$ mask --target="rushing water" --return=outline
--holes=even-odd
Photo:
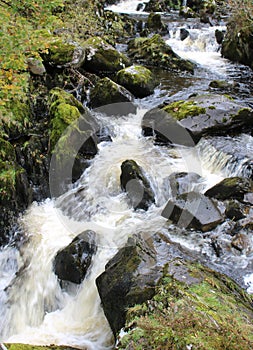
[[[0,342],[21,342],[35,344],[63,344],[91,350],[108,349],[112,347],[112,334],[103,313],[95,283],[96,277],[103,272],[105,264],[126,241],[129,235],[145,230],[150,235],[165,227],[166,221],[160,214],[165,205],[169,195],[164,187],[164,179],[174,171],[193,171],[199,173],[204,179],[201,185],[202,193],[224,177],[237,175],[252,176],[252,164],[253,138],[248,135],[241,135],[235,138],[227,137],[215,137],[212,141],[202,140],[195,149],[176,148],[172,149],[153,144],[152,140],[143,137],[141,131],[141,120],[147,110],[165,100],[185,98],[194,92],[206,92],[211,79],[220,78],[230,80],[238,79],[241,87],[241,94],[250,103],[246,82],[240,81],[242,66],[233,64],[220,57],[219,48],[214,39],[215,28],[205,27],[195,29],[195,22],[185,21],[184,26],[189,30],[190,36],[184,42],[179,39],[179,31],[183,24],[179,20],[170,24],[168,41],[181,57],[190,58],[199,64],[194,76],[174,77],[163,72],[160,85],[152,96],[141,100],[136,100],[138,107],[137,112],[123,117],[107,117],[99,113],[97,117],[101,124],[106,125],[113,141],[100,143],[98,153],[78,182],[57,200],[47,200],[41,203],[34,203],[20,220],[20,227],[25,237],[18,247],[10,246],[4,247],[0,252]],[[80,286],[65,282],[62,289],[52,269],[53,259],[59,249],[68,245],[75,236],[86,229],[93,229],[98,235],[98,251],[94,257],[88,275]],[[130,158],[135,160],[147,174],[156,197],[156,205],[152,205],[147,212],[135,211],[128,206],[126,194],[122,193],[120,185],[120,167],[123,161]],[[249,292],[253,292],[252,256],[232,254],[217,258],[210,247],[210,237],[204,238],[193,233],[186,236],[174,234],[171,238],[193,250],[198,254],[205,254],[216,264],[224,269],[236,269],[245,279]],[[138,1],[125,1],[114,7],[120,12],[135,12]],[[225,229],[226,222],[211,234],[217,235]],[[228,239],[224,234],[223,239]]]

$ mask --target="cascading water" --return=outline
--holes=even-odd
[[[107,117],[101,114],[97,115],[100,123],[106,125],[112,138],[112,142],[104,142],[99,145],[99,152],[78,182],[57,200],[47,200],[39,204],[34,203],[20,220],[20,226],[25,235],[24,242],[19,244],[19,248],[8,246],[0,250],[0,342],[19,342],[35,344],[63,344],[91,350],[103,350],[112,348],[113,341],[111,332],[102,310],[95,282],[96,277],[103,272],[105,264],[127,240],[130,235],[144,231],[150,235],[165,228],[166,220],[160,215],[169,195],[164,187],[164,179],[174,171],[198,172],[204,179],[201,185],[202,192],[226,176],[244,175],[252,176],[252,163],[251,158],[253,143],[251,136],[243,135],[233,138],[215,137],[212,142],[202,140],[195,149],[162,147],[154,144],[152,140],[143,137],[141,131],[141,121],[145,111],[167,98],[159,87],[152,97],[135,101],[138,105],[137,113],[122,117]],[[214,33],[215,28],[189,29],[190,36],[182,42],[179,37],[180,24],[176,23],[174,29],[170,31],[168,42],[181,56],[195,60],[206,74],[201,78],[208,79],[219,76],[231,78],[226,74],[238,68],[221,58],[214,38],[210,40],[210,33]],[[53,271],[53,259],[59,250],[69,244],[75,236],[87,229],[94,230],[97,234],[98,249],[85,279],[79,287],[68,282],[61,287]],[[128,206],[126,193],[122,193],[120,185],[120,166],[125,159],[134,159],[145,171],[155,192],[156,204],[151,206],[147,212],[135,211]],[[201,254],[212,255],[210,244],[192,233],[187,236],[174,236],[174,240]],[[251,256],[231,256],[229,262],[232,267],[243,267],[246,277],[245,281],[250,286],[248,291],[252,292],[252,277],[246,267],[253,261]],[[203,89],[198,76],[193,86],[181,90],[181,84],[173,95],[175,99]],[[117,11],[122,13],[122,5],[126,6],[128,13],[130,2],[134,13],[138,1],[125,1],[117,5]],[[236,153],[231,151],[231,147],[236,147]],[[215,263],[219,263],[218,259],[213,258]]]

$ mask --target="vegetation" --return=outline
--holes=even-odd
[[[140,305],[136,305],[128,310],[126,334],[121,340],[118,349],[130,349],[134,350],[149,349],[166,349],[177,350],[185,349],[218,350],[248,350],[252,348],[253,342],[252,310],[250,305],[252,301],[248,295],[244,294],[236,284],[226,277],[197,264],[186,263],[177,259],[166,268],[155,295],[152,299]],[[177,268],[184,276],[178,278],[174,269],[174,275],[167,271]]]

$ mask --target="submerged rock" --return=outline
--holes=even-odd
[[[116,72],[123,68],[124,68],[130,65],[129,59],[122,53],[118,52],[115,48],[100,37],[92,37],[84,42],[84,46],[86,53],[86,59],[83,68],[91,72],[95,73],[99,75],[111,74]]]
[[[97,249],[96,244],[96,233],[92,231],[88,230],[75,237],[73,241],[69,245],[58,252],[54,260],[54,271],[57,276],[60,280],[69,281],[74,283],[79,284],[83,281],[86,275],[88,268],[90,267],[93,255],[95,254]]]
[[[116,78],[117,82],[123,86],[132,93],[136,97],[141,97],[139,98],[145,97],[153,93],[155,88],[156,84],[155,78],[150,70],[142,66],[134,65],[121,70],[117,73]]]
[[[220,212],[216,206],[214,202],[207,197],[202,194],[194,192],[190,192],[177,196],[175,199],[169,200],[161,215],[180,227],[189,228],[200,230],[203,232],[209,231],[214,228],[224,220]]]
[[[183,59],[178,56],[172,49],[169,45],[167,45],[163,39],[159,34],[156,34],[151,37],[137,38],[130,40],[128,46],[128,51],[129,57],[141,63],[146,64],[152,66],[157,66],[164,69],[169,70],[179,70],[188,71],[193,73],[195,65],[191,62]]]
[[[117,84],[110,79],[108,78],[103,78],[97,83],[93,89],[91,89],[90,98],[90,105],[93,109],[94,108],[107,105],[107,104],[111,104],[121,102],[132,102],[133,100],[133,96],[126,88],[122,86]]]
[[[205,192],[205,195],[209,197],[214,198],[221,200],[232,199],[236,199],[240,201],[244,201],[244,197],[247,193],[251,193],[253,190],[253,181],[249,179],[245,178],[237,177],[230,177],[232,178],[227,178],[223,180]]]
[[[126,191],[131,205],[135,209],[139,209],[148,210],[149,206],[153,203],[155,203],[155,196],[153,191],[148,180],[144,174],[140,166],[133,160],[127,160],[122,163],[121,168],[121,173],[120,180],[122,189]]]

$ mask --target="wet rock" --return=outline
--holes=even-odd
[[[124,325],[125,321],[127,307],[140,303],[151,298],[154,294],[154,287],[161,273],[159,268],[156,264],[156,256],[154,247],[152,241],[146,241],[140,237],[129,238],[126,246],[120,249],[116,255],[111,259],[105,267],[105,272],[98,277],[96,281],[104,312],[115,336]]]
[[[248,193],[253,191],[253,184],[252,180],[246,178],[236,177],[230,177],[232,178],[227,178],[223,180],[205,192],[205,195],[211,198],[215,198],[219,200],[234,199],[238,199],[236,200],[243,201],[244,199],[244,195]]]
[[[145,97],[153,93],[155,88],[156,84],[155,78],[150,70],[142,66],[136,65],[131,66],[119,71],[116,76],[116,79],[119,84],[123,86],[132,93],[136,97],[141,97],[139,98]]]
[[[225,212],[226,216],[232,220],[239,220],[245,217],[246,209],[243,204],[236,200],[230,200],[225,203],[226,207],[226,208]]]
[[[152,32],[164,34],[167,33],[167,26],[163,23],[161,19],[161,15],[156,13],[150,13],[147,20],[146,27],[148,29]]]
[[[179,9],[181,5],[181,0],[170,0],[172,1],[164,0],[150,0],[149,2],[145,3],[145,7],[144,11],[151,12],[170,12],[170,10],[179,10]]]
[[[240,251],[240,252],[244,252],[247,255],[253,251],[252,241],[251,240],[249,236],[243,233],[237,233],[233,238],[231,242],[232,247]]]
[[[200,262],[196,262],[190,252],[184,249],[178,244],[172,242],[164,235],[157,233],[151,237],[147,238],[144,234],[134,235],[127,243],[107,264],[103,273],[97,278],[96,282],[104,311],[115,337],[115,339],[122,328],[124,336],[120,336],[117,347],[124,349],[133,348],[139,345],[144,349],[152,348],[156,349],[164,347],[164,338],[156,337],[157,325],[159,325],[159,335],[162,333],[166,334],[166,346],[174,346],[176,341],[180,346],[194,342],[197,347],[204,332],[209,340],[210,330],[214,337],[210,340],[213,345],[213,339],[217,339],[218,348],[222,344],[219,335],[220,327],[228,327],[231,322],[231,314],[235,316],[235,320],[243,314],[246,319],[246,324],[251,324],[253,313],[250,296],[246,295],[238,285],[226,276],[203,266]],[[210,318],[210,308],[215,315],[215,319],[219,324],[219,328],[213,326],[213,322]],[[233,323],[230,329],[233,333],[235,325],[239,327],[241,323]],[[186,328],[189,335],[191,340],[185,340]],[[172,337],[168,329],[174,329]],[[228,322],[224,325],[224,313],[226,313],[225,318]],[[179,320],[175,324],[175,317],[179,316]],[[250,338],[252,329],[246,335]],[[197,336],[192,338],[193,331]],[[182,322],[184,331],[182,336]],[[177,338],[173,337],[177,331]],[[194,322],[190,322],[194,317]],[[204,318],[204,322],[200,322]]]
[[[141,63],[152,66],[157,66],[164,69],[171,70],[179,70],[188,71],[193,73],[195,65],[191,62],[187,60],[182,59],[172,50],[170,46],[166,44],[162,37],[158,34],[156,34],[151,37],[141,38],[136,38],[130,41],[128,45],[128,51],[129,57]]]
[[[191,229],[201,230],[203,232],[209,231],[214,228],[223,221],[223,217],[213,201],[208,198],[202,194],[194,192],[190,192],[177,196],[175,199],[169,200],[161,215],[176,224],[180,227]]]
[[[133,209],[139,209],[148,210],[149,206],[153,203],[155,203],[155,198],[154,193],[151,187],[149,182],[140,166],[133,160],[127,160],[122,163],[121,168],[121,173],[120,180],[122,189],[127,192],[130,204],[135,208]]]
[[[99,75],[111,74],[116,72],[123,68],[124,68],[130,65],[129,59],[122,53],[118,52],[115,48],[104,40],[99,37],[92,37],[84,42],[84,46],[86,54],[86,59],[83,68],[91,72],[95,73]]]
[[[186,173],[188,172],[181,172],[177,173],[173,173],[171,174],[166,178],[164,180],[164,186],[169,187],[171,196],[176,197],[181,194],[190,192],[197,188],[198,185],[202,180],[201,176],[196,173],[192,172]]]
[[[117,84],[108,78],[103,78],[97,83],[93,89],[91,89],[90,98],[90,105],[93,109],[94,108],[102,106],[119,102],[129,102],[133,101],[133,96],[126,88],[122,86]]]
[[[238,104],[228,97],[224,95],[207,94],[207,95],[193,97],[185,101],[184,100],[173,102],[162,108],[174,118],[179,121],[181,125],[190,131],[197,143],[201,137],[211,135],[224,135],[245,132],[251,130],[253,123],[253,110],[246,106]]]
[[[75,237],[73,241],[69,245],[58,252],[54,260],[54,271],[57,276],[60,280],[67,281],[74,283],[79,284],[83,281],[85,277],[89,267],[90,267],[93,255],[95,254],[97,249],[96,244],[96,233],[92,231],[88,230]]]
[[[252,20],[244,16],[243,23],[239,23],[236,17],[232,18],[227,25],[227,29],[226,34],[222,43],[222,47],[221,52],[222,56],[231,60],[232,61],[241,63],[249,66],[253,69],[253,35]]]
[[[190,131],[185,128],[181,125],[168,113],[163,110],[155,108],[147,112],[144,116],[141,124],[143,135],[147,137],[151,136],[154,137],[155,142],[159,144],[174,145],[182,145],[186,146],[191,147],[195,146],[195,142],[193,136]]]
[[[216,29],[215,32],[215,37],[218,44],[221,44],[223,40],[225,35],[225,31],[219,30],[220,29]]]
[[[182,41],[186,39],[188,37],[189,37],[190,34],[188,30],[184,28],[180,28],[180,40]]]

